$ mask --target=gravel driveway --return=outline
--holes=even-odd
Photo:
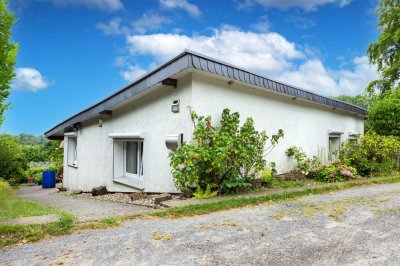
[[[335,193],[305,197],[297,200],[274,203],[182,219],[160,219],[127,221],[121,227],[98,231],[87,231],[63,237],[55,238],[41,242],[12,247],[0,252],[0,264],[25,265],[47,265],[51,264],[78,265],[253,265],[380,265],[400,265],[400,184],[390,184],[345,190]]]

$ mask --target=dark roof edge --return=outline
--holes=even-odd
[[[219,64],[234,68],[241,71],[258,77],[259,78],[265,79],[284,86],[290,87],[294,89],[320,97],[324,98],[350,106],[352,106],[363,111],[363,112],[357,114],[359,114],[365,116],[366,114],[366,109],[363,108],[353,104],[343,101],[327,96],[310,91],[287,83],[270,79],[262,76],[258,74],[253,73],[233,64],[227,63],[222,61],[199,53],[185,48],[185,52],[205,59],[211,61],[215,62]],[[346,111],[350,110],[344,109],[342,110]],[[266,89],[270,89],[272,88],[268,88]],[[208,72],[210,71],[205,70]]]
[[[295,97],[304,100],[358,114],[364,116],[366,115],[366,110],[360,107],[338,100],[334,99],[312,92],[290,85],[263,77],[245,70],[241,68],[213,58],[186,49],[185,51],[153,70],[99,102],[87,108],[73,116],[65,120],[46,132],[44,136],[50,137],[60,131],[74,124],[93,117],[97,114],[139,93],[169,77],[182,71],[187,68],[193,68],[226,77],[260,87],[263,87],[269,90]]]

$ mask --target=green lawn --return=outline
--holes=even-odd
[[[6,182],[0,181],[0,201],[1,205],[0,212],[0,219],[15,218],[22,217],[37,216],[51,214],[58,214],[58,211],[50,207],[44,206],[36,202],[22,199],[16,196],[15,191]]]
[[[22,199],[16,196],[15,191],[6,182],[0,181],[0,220],[9,218],[13,218],[44,215],[51,214],[58,214],[60,218],[58,222],[40,225],[22,225],[0,224],[0,247],[9,245],[21,242],[22,243],[37,241],[51,235],[59,235],[67,233],[71,231],[74,225],[74,217],[70,214],[58,210],[53,208],[42,205],[36,202]]]

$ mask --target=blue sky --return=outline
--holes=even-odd
[[[245,68],[262,75],[329,96],[344,94],[355,95],[363,91],[366,85],[377,76],[375,67],[369,66],[365,51],[369,43],[377,39],[378,33],[376,27],[377,15],[373,12],[377,5],[375,0],[175,0],[10,0],[10,7],[19,19],[13,29],[13,40],[19,43],[19,51],[16,68],[17,76],[13,83],[10,99],[12,107],[6,114],[6,119],[0,131],[13,134],[26,133],[38,135],[90,105],[98,101],[187,48]]]

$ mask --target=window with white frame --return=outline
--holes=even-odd
[[[131,177],[142,177],[143,175],[143,141],[124,141],[123,143],[124,149],[123,153],[124,153],[123,159],[124,169],[124,176]]]
[[[69,166],[77,167],[77,137],[75,136],[70,136],[68,137],[67,148],[67,161]]]
[[[330,161],[334,160],[338,158],[338,154],[340,149],[341,142],[340,141],[340,135],[330,135],[329,138],[329,151],[328,158]]]
[[[109,137],[113,139],[113,181],[117,183],[136,188],[137,189],[144,189],[143,166],[144,145],[144,141],[145,133],[141,131],[142,132],[122,133],[110,133]]]

